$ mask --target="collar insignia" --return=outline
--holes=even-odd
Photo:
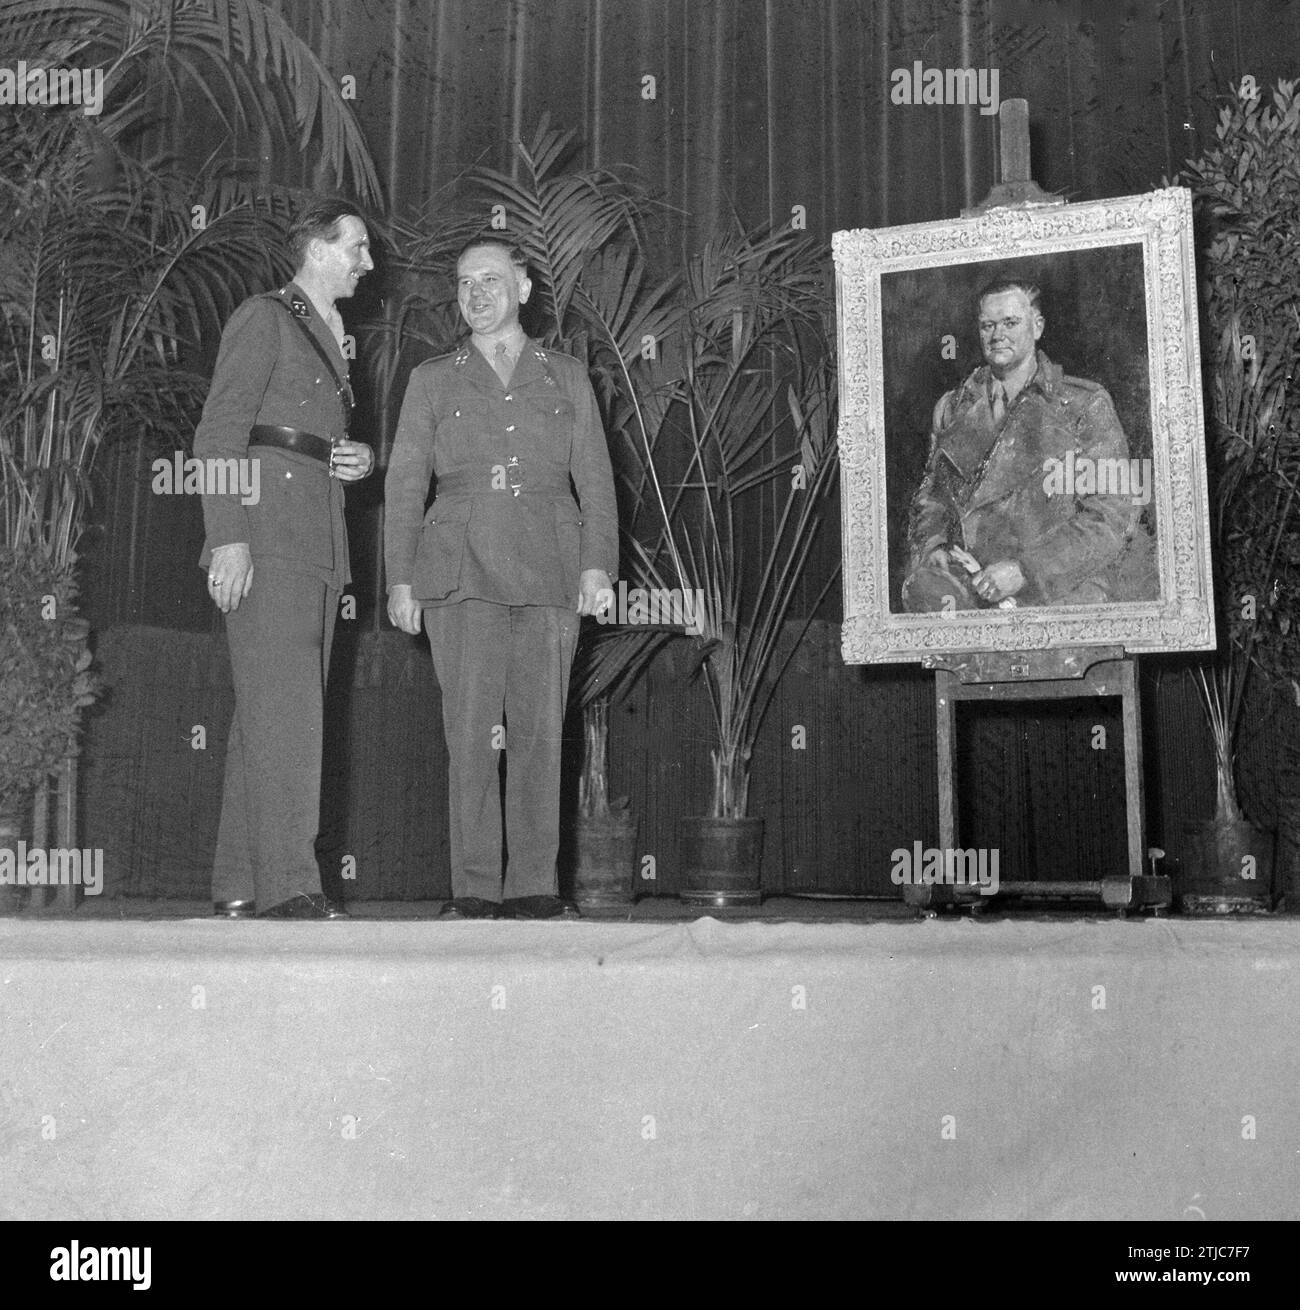
[[[300,296],[294,295],[290,301],[290,309],[293,316],[300,319],[310,319],[310,309],[306,301]]]

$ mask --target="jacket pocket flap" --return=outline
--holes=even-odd
[[[427,525],[463,525],[468,523],[472,509],[472,501],[468,499],[436,499],[430,509],[426,521]]]

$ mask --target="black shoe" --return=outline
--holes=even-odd
[[[348,917],[346,910],[321,893],[306,894],[302,893],[294,896],[258,914],[258,918],[295,919],[338,919]]]
[[[438,919],[489,919],[494,920],[502,917],[500,904],[480,897],[467,896],[450,899],[444,904],[438,915]]]
[[[214,916],[231,919],[250,918],[255,916],[255,902],[251,899],[234,899],[236,900],[215,901],[213,908]]]
[[[576,905],[557,896],[549,895],[509,898],[503,902],[503,916],[508,918],[532,920],[555,919],[576,920],[582,917]]]

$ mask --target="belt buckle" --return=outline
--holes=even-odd
[[[513,495],[517,497],[525,483],[523,466],[516,456],[511,456],[506,465],[507,481]]]

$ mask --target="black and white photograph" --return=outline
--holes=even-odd
[[[78,1282],[149,1294],[374,1296],[432,1224],[536,1225],[508,1272],[575,1247],[552,1224],[869,1223],[940,1292],[970,1291],[971,1262],[928,1258],[968,1222],[1040,1226],[997,1266],[1011,1292],[1143,1282],[1271,1284],[1283,1252],[1275,1221],[1300,1219],[1295,1133],[1300,1101],[1300,64],[1300,4],[1282,0],[0,0],[0,1218],[14,1303]],[[456,1228],[461,1266],[515,1230]]]

